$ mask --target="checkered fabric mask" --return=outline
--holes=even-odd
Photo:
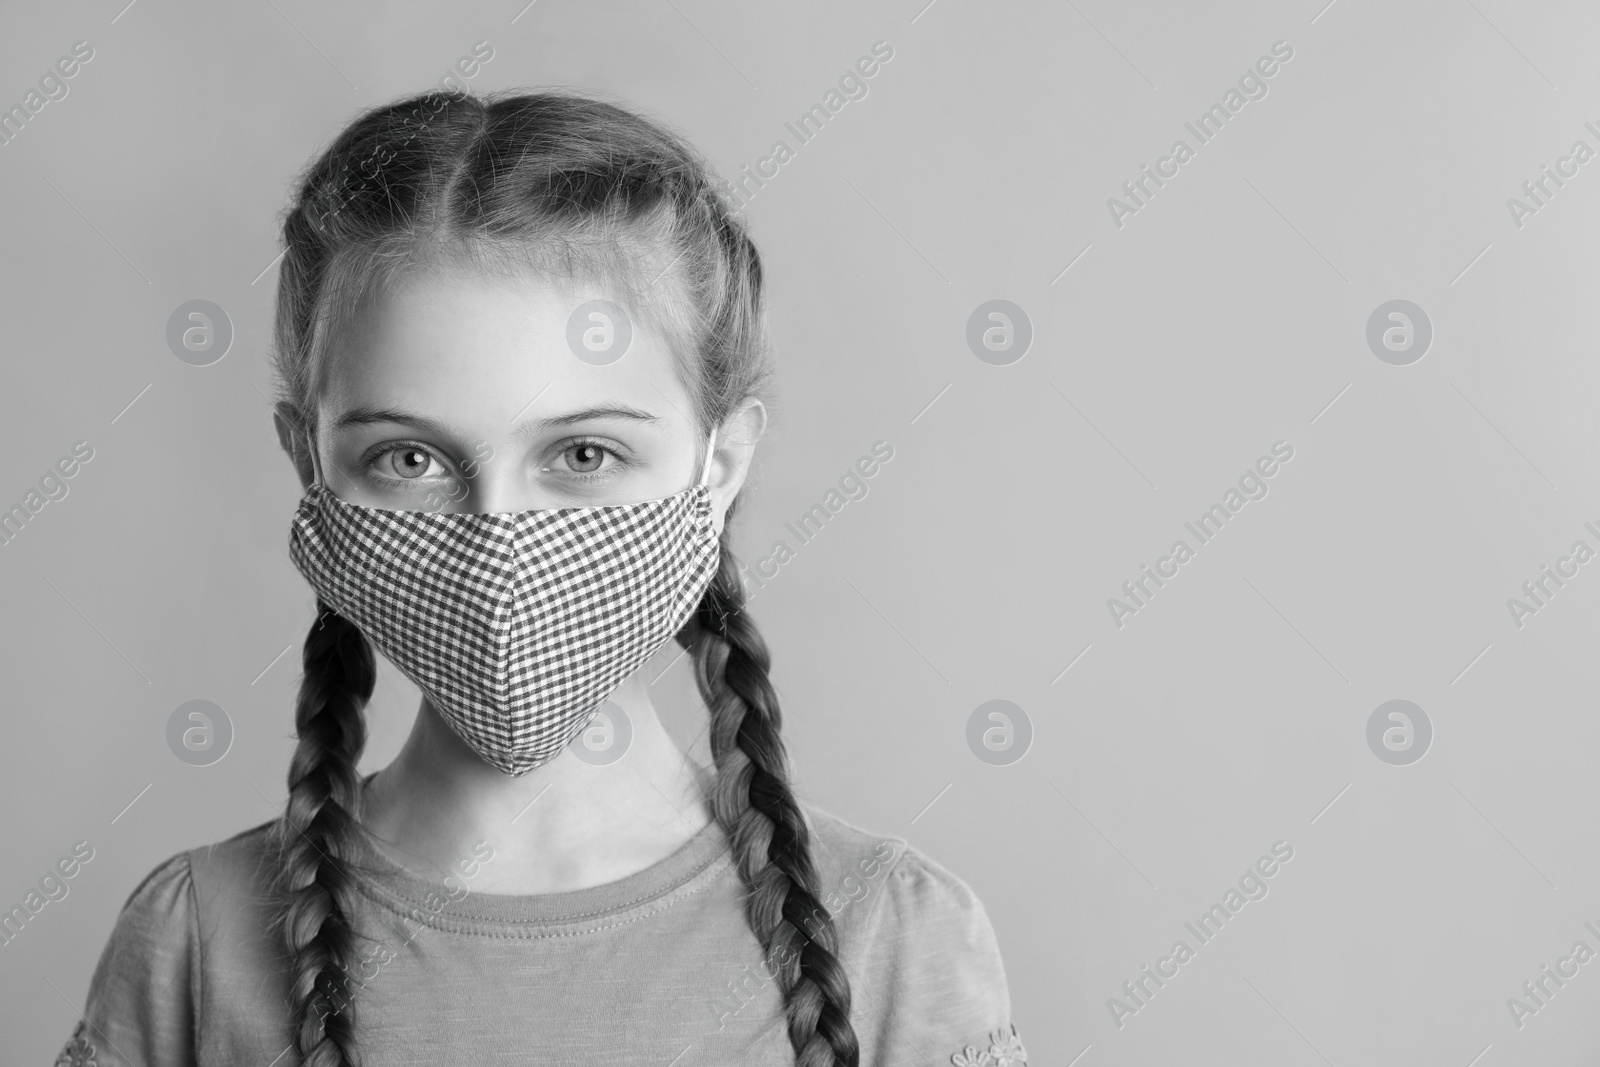
[[[621,682],[682,628],[718,569],[719,550],[707,481],[715,432],[698,484],[667,498],[632,504],[483,514],[383,510],[344,502],[318,481],[309,487],[292,522],[291,559],[322,600],[350,621],[423,690],[458,735],[485,760],[504,773],[518,777],[561,753]]]

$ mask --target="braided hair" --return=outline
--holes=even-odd
[[[608,102],[567,92],[427,93],[370,109],[356,118],[304,172],[283,222],[284,250],[276,308],[275,358],[282,396],[302,427],[314,430],[319,367],[334,328],[372,288],[449,255],[482,270],[533,273],[561,282],[599,277],[620,288],[666,333],[704,433],[758,393],[768,374],[762,268],[758,252],[709,165],[666,126]],[[746,891],[746,920],[774,963],[797,1067],[858,1067],[859,1047],[850,1019],[851,994],[831,918],[822,905],[808,827],[791,787],[767,648],[749,615],[725,524],[717,574],[677,640],[693,652],[697,685],[709,711],[715,777],[710,807],[727,837]],[[355,770],[365,739],[364,711],[375,677],[372,648],[353,624],[321,605],[306,642],[287,809],[276,825],[281,933],[292,962],[292,1042],[307,1067],[341,1067],[358,1062],[352,1005],[338,990],[356,963],[351,875],[359,786]]]

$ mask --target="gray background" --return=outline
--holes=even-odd
[[[1005,955],[1017,1023],[1034,1063],[1579,1064],[1600,1053],[1600,962],[1591,962],[1519,1030],[1504,1002],[1600,922],[1593,635],[1600,620],[1600,562],[1590,564],[1519,630],[1505,602],[1599,520],[1595,288],[1600,161],[1592,161],[1520,229],[1504,203],[1600,119],[1600,13],[1585,5],[1452,0],[1227,5],[1003,2],[751,5],[718,0],[350,5],[274,0],[227,5],[116,2],[9,6],[0,38],[0,103],[9,105],[80,38],[97,55],[0,155],[3,344],[0,503],[9,508],[80,438],[96,456],[0,555],[6,741],[0,748],[0,901],[8,907],[79,838],[97,855],[0,956],[4,1063],[46,1063],[69,1033],[115,913],[138,881],[165,857],[269,819],[284,791],[297,652],[311,609],[285,548],[298,487],[269,426],[267,361],[278,218],[292,174],[362,106],[430,85],[480,38],[496,49],[474,89],[557,83],[601,89],[674,121],[729,175],[756,159],[878,39],[895,56],[747,208],[770,272],[780,390],[738,536],[751,562],[880,438],[896,458],[752,600],[772,649],[801,794],[864,827],[904,836],[971,884],[989,908]],[[1296,849],[1271,886],[1119,1030],[1105,1004],[1279,839]],[[1115,628],[1104,603],[1280,439],[1296,456],[1136,617]],[[1280,39],[1295,57],[1142,211],[1116,228],[1105,203]],[[237,330],[231,353],[210,367],[184,365],[165,346],[168,313],[197,297],[225,307]],[[199,769],[173,758],[164,733],[173,708],[195,698],[224,707],[236,733],[225,760]],[[1365,742],[1370,712],[1394,697],[1416,701],[1433,721],[1432,750],[1410,767],[1382,763]],[[966,348],[967,315],[991,298],[1023,306],[1036,333],[1025,359],[992,367]],[[1436,336],[1421,362],[1391,367],[1366,347],[1367,316],[1392,298],[1424,307]],[[966,747],[967,716],[993,698],[1024,707],[1035,733],[1025,760],[993,767]],[[368,770],[393,757],[417,696],[387,667],[372,709]],[[699,728],[689,671],[662,659],[661,704],[685,741]]]

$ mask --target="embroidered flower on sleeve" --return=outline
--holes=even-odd
[[[1027,1056],[1013,1023],[1008,1030],[996,1030],[990,1036],[991,1043],[989,1049],[981,1051],[974,1046],[968,1045],[964,1051],[953,1054],[950,1060],[955,1067],[1016,1067],[1027,1063]]]
[[[66,1045],[57,1058],[54,1067],[98,1067],[95,1045],[88,1039],[86,1022],[80,1021]]]

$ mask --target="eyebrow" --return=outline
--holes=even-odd
[[[645,411],[623,405],[606,404],[573,411],[522,424],[513,434],[520,439],[544,430],[562,427],[593,420],[618,419],[649,423],[658,422],[660,417]],[[407,425],[419,430],[443,436],[449,434],[449,428],[438,420],[399,409],[368,407],[356,407],[344,414],[335,422],[335,430],[355,425],[394,424]]]
[[[447,431],[443,423],[433,419],[401,410],[369,407],[357,407],[343,414],[334,424],[334,429],[342,429],[349,426],[393,423],[411,426],[425,431],[442,434]]]
[[[557,428],[587,421],[605,419],[619,419],[650,423],[659,421],[659,417],[648,412],[623,405],[612,405],[608,404],[574,411],[525,424],[517,429],[517,435],[521,436],[535,430]]]

